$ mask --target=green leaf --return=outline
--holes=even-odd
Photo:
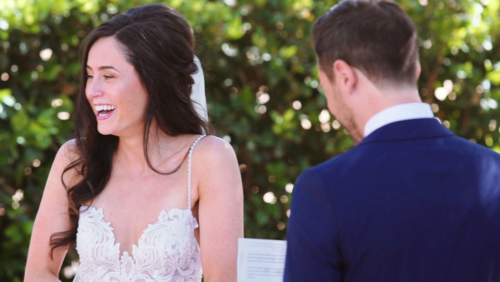
[[[500,70],[495,70],[497,71],[492,71],[488,73],[486,77],[490,80],[492,84],[496,85],[500,85]]]
[[[281,48],[280,53],[280,54],[283,58],[288,59],[295,55],[296,54],[298,49],[297,46],[291,45],[293,46],[285,47]]]
[[[11,121],[11,125],[15,133],[21,133],[25,130],[26,130],[29,124],[29,118],[26,112],[22,109],[21,109],[12,117]]]

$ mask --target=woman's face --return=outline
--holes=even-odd
[[[119,44],[113,37],[101,38],[95,42],[89,51],[86,70],[88,76],[86,84],[86,96],[95,113],[98,124],[98,132],[104,135],[113,135],[121,137],[125,137],[138,135],[142,136],[145,119],[145,112],[148,99],[147,92],[142,83],[138,74],[132,64],[127,61]]]

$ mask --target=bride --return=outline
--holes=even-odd
[[[236,281],[237,238],[243,237],[243,206],[242,185],[236,157],[230,145],[217,137],[203,135],[209,131],[205,115],[203,85],[193,85],[192,75],[202,75],[193,55],[194,42],[188,23],[174,10],[158,3],[134,8],[104,23],[91,32],[82,45],[82,79],[75,118],[76,138],[61,147],[54,161],[35,222],[26,266],[25,281],[57,281],[62,263],[69,247],[75,243],[80,259],[80,266],[74,281],[201,281],[203,268],[204,281]],[[202,92],[193,93],[202,103],[193,103],[190,97],[192,87]]]

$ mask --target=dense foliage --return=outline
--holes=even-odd
[[[245,233],[246,237],[285,239],[287,212],[294,182],[302,170],[348,150],[353,144],[346,132],[325,109],[325,99],[318,87],[316,60],[312,47],[310,32],[313,22],[337,1],[289,0],[166,0],[162,2],[179,10],[190,23],[197,40],[197,53],[204,65],[210,119],[218,135],[230,141],[238,155],[245,189]],[[73,105],[78,87],[78,46],[91,29],[116,14],[152,0],[0,0],[0,281],[22,281],[32,226],[52,161],[59,146],[72,137],[72,121]],[[499,0],[398,0],[414,20],[419,30],[422,71],[419,87],[423,100],[431,104],[437,117],[456,134],[499,151],[499,133],[498,129],[500,88],[500,33]],[[78,259],[73,250],[66,261],[62,271],[69,278],[75,267],[71,262]]]

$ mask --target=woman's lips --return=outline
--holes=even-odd
[[[97,112],[96,116],[97,120],[105,120],[111,117],[111,116],[114,112],[117,109],[112,109],[114,110],[105,110]]]

